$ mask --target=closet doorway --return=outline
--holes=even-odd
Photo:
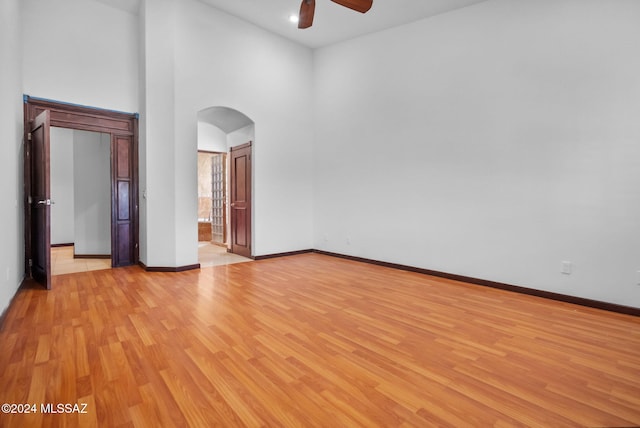
[[[51,286],[51,206],[55,201],[51,201],[50,154],[50,127],[57,127],[108,134],[110,153],[111,231],[111,267],[134,265],[139,261],[138,228],[138,115],[24,96],[24,127],[25,131],[24,172],[25,242],[25,273],[49,290]]]
[[[54,127],[50,129],[50,191],[52,203],[51,208],[51,254],[52,276],[63,274],[111,268],[111,232],[110,145],[111,139],[109,134]]]

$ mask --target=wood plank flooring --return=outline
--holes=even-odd
[[[52,247],[51,250],[52,275],[57,275],[106,269],[111,269],[111,259],[96,259],[74,258],[74,246],[63,246],[61,247]],[[227,252],[226,247],[219,246],[211,243],[204,243],[200,242],[198,246],[198,261],[202,267],[207,267],[253,261],[251,259],[231,253]]]
[[[184,426],[315,427],[540,426],[640,426],[640,318],[315,254],[304,254],[178,273],[148,273],[136,267],[54,276],[51,292],[29,287],[19,292],[0,327],[0,403],[35,403],[36,414],[0,414],[0,427],[157,427]],[[43,414],[41,404],[86,404],[86,413]]]

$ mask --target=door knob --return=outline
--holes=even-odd
[[[49,206],[53,204],[55,204],[55,202],[50,199],[45,199],[47,200],[41,200],[37,202],[37,204],[41,204]]]

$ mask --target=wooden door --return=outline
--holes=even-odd
[[[28,161],[30,178],[30,187],[28,197],[28,208],[30,220],[29,228],[31,252],[29,262],[32,278],[47,288],[51,288],[50,230],[50,210],[51,206],[50,191],[50,111],[44,110],[31,121],[26,140],[27,144],[26,155]]]
[[[134,217],[136,198],[134,194],[134,174],[133,137],[129,135],[113,135],[111,144],[112,164],[111,168],[112,174],[112,223],[112,267],[128,266],[135,263],[135,242],[136,244]]]
[[[139,258],[138,233],[139,224],[138,189],[138,115],[88,107],[25,96],[25,132],[28,133],[37,116],[46,111],[50,111],[49,126],[105,133],[111,134],[111,176],[112,214],[111,219],[112,267],[136,264]],[[31,227],[36,221],[32,215],[35,211],[25,197],[25,261],[31,260],[35,263],[33,240]],[[32,161],[25,150],[25,191],[27,197],[31,196],[32,182],[36,175],[44,171],[43,167]],[[32,270],[26,262],[25,271],[27,275],[32,274]],[[47,162],[46,176],[48,181],[49,173],[49,166]],[[47,147],[47,161],[49,152]],[[47,255],[49,250],[47,245]]]
[[[251,142],[243,145],[231,148],[230,159],[230,190],[231,252],[247,257],[251,257],[251,147]]]
[[[212,242],[219,244],[226,244],[226,154],[222,153],[212,154],[212,211],[211,215],[212,223]]]

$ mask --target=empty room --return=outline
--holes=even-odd
[[[640,427],[640,1],[627,0],[0,0],[0,349],[0,427],[140,427],[163,426],[366,427],[435,426]],[[60,244],[75,262],[97,267],[81,272],[51,271]],[[96,212],[91,184],[100,183],[100,247],[86,243],[98,230],[83,220]],[[100,159],[77,137],[87,134],[100,141]],[[202,261],[203,248],[222,261]],[[71,189],[58,181],[59,176],[73,177]],[[56,135],[68,135],[64,152]],[[60,224],[67,224],[68,234],[59,238]]]

